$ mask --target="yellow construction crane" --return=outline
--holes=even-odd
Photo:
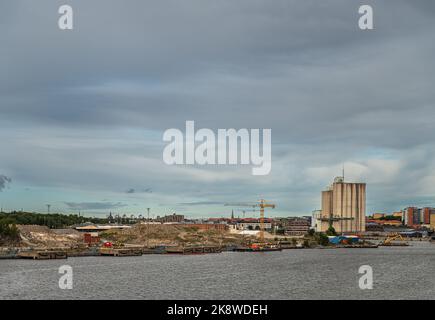
[[[260,242],[264,244],[264,226],[265,208],[270,208],[275,209],[276,205],[271,203],[267,203],[265,199],[260,199],[258,203],[254,204],[248,203],[237,203],[233,204],[229,203],[224,205],[226,206],[230,206],[251,207],[256,207],[260,208]]]
[[[264,199],[260,199],[258,206],[259,208],[260,206],[260,242],[263,243],[264,243],[264,209],[266,208],[270,208],[274,209],[275,208],[275,204],[267,203],[266,202]]]

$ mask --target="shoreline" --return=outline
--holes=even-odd
[[[186,248],[163,248],[148,248],[144,247],[140,248],[129,247],[115,248],[110,251],[102,251],[101,248],[93,247],[82,250],[73,249],[45,248],[28,248],[21,250],[18,248],[8,248],[5,254],[0,254],[0,260],[9,260],[22,259],[41,260],[66,259],[69,257],[96,257],[100,256],[117,257],[123,257],[161,254],[168,255],[197,255],[218,254],[224,252],[241,252],[258,253],[305,249],[309,250],[316,249],[328,250],[341,249],[377,249],[379,246],[375,244],[354,244],[352,245],[341,245],[301,247],[302,246],[286,247],[280,248],[280,250],[261,250],[255,251],[240,247],[224,247],[220,248],[216,246],[194,246]]]

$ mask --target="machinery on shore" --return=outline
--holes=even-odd
[[[381,246],[409,246],[409,245],[406,241],[401,234],[397,233],[391,233],[378,245]],[[399,241],[401,242],[396,242]]]
[[[265,222],[265,208],[270,208],[274,209],[276,206],[275,204],[266,202],[267,201],[263,199],[259,199],[258,203],[245,203],[225,204],[225,206],[234,206],[245,207],[260,208],[259,231],[259,241],[255,243],[248,244],[247,247],[240,248],[236,251],[277,251],[282,250],[280,246],[270,244],[265,242],[264,235],[265,225],[264,220]]]
[[[232,206],[245,207],[260,208],[260,223],[259,242],[261,243],[265,243],[264,236],[264,228],[265,208],[270,208],[275,209],[276,205],[271,203],[267,203],[265,199],[260,199],[258,203],[237,203],[233,204],[229,203],[225,204],[225,206]]]
[[[243,252],[258,252],[277,251],[281,251],[282,247],[278,244],[260,243],[252,243],[248,245],[249,246],[236,248],[232,251]]]

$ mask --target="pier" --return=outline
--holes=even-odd
[[[31,250],[29,251],[23,251],[18,253],[17,257],[23,259],[43,260],[56,259],[67,259],[68,256],[66,251],[46,250]]]
[[[144,253],[143,252],[141,248],[100,248],[99,253],[103,256],[113,256],[117,257],[126,256],[140,256]]]
[[[222,248],[217,246],[200,246],[196,247],[195,246],[191,247],[178,247],[166,248],[166,253],[169,254],[182,254],[186,255],[191,254],[203,254],[216,253],[220,253],[222,252]]]

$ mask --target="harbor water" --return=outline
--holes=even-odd
[[[257,253],[239,252],[226,252],[218,254],[192,255],[146,255],[135,257],[74,257],[63,260],[0,260],[0,299],[433,299],[435,295],[435,245],[427,242],[414,242],[408,247],[380,247],[376,249],[304,249]],[[359,268],[363,265],[371,266],[373,271],[373,289],[362,290],[359,286]],[[61,275],[58,268],[63,265],[70,265],[73,271],[73,289],[59,289],[59,280]]]

